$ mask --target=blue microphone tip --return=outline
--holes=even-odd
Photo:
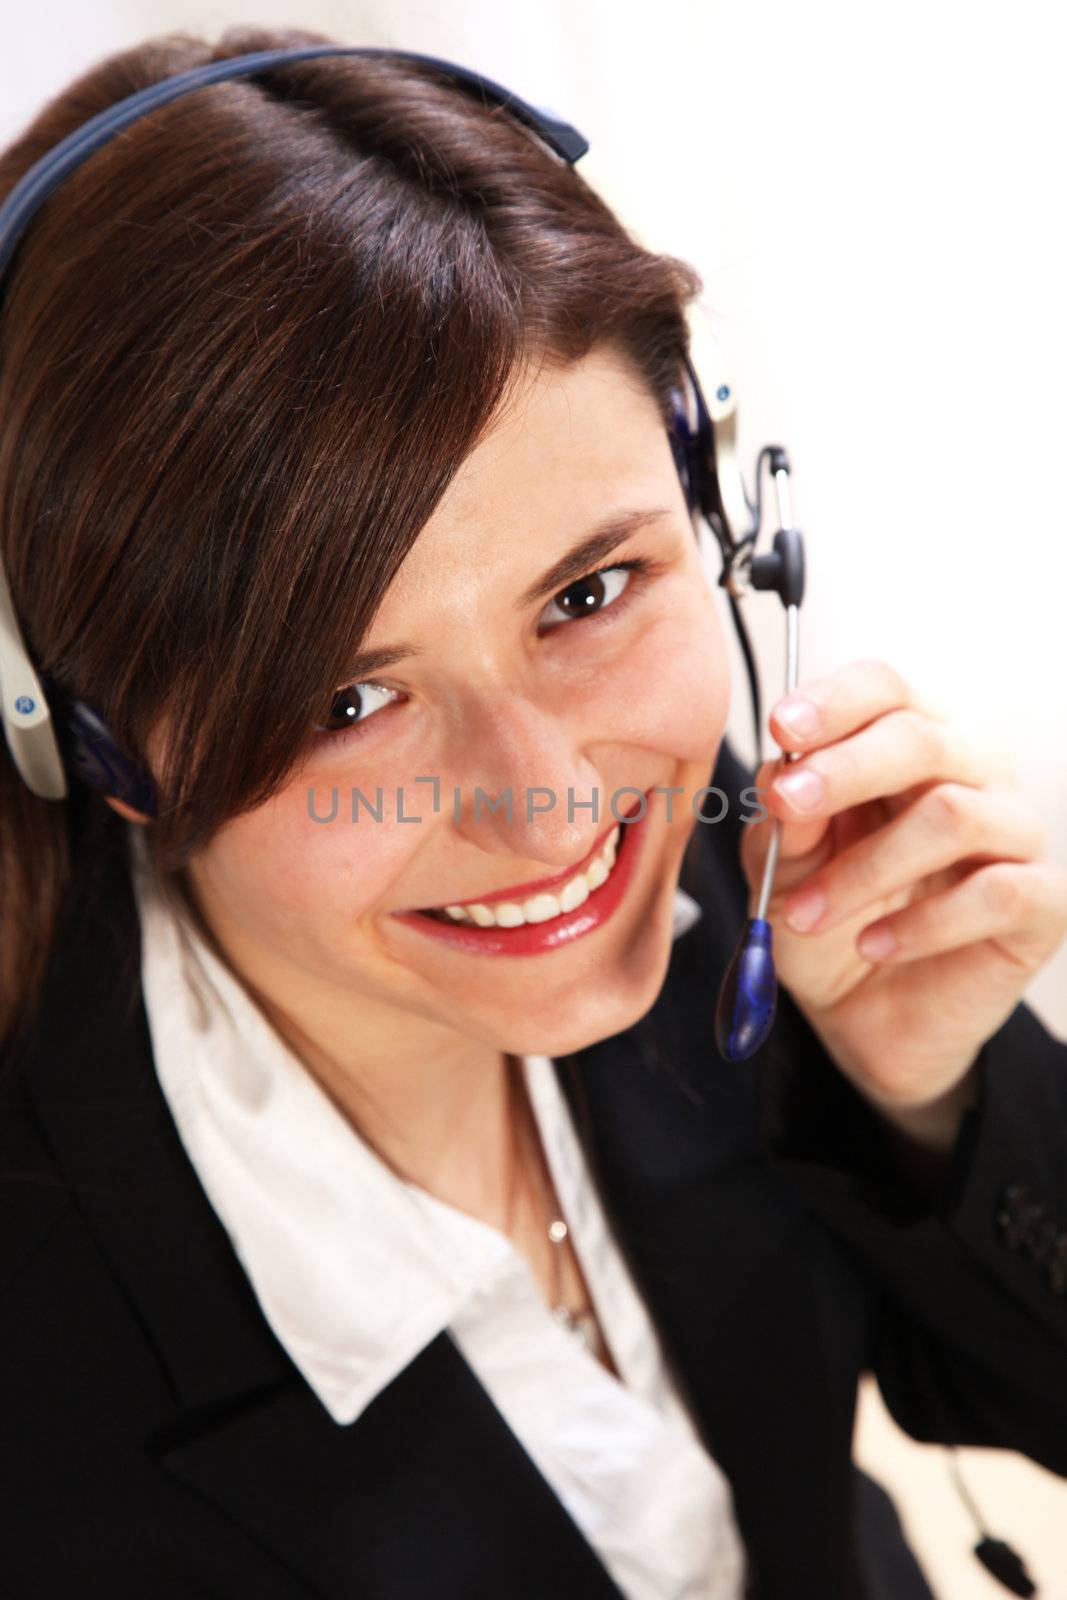
[[[777,996],[777,985],[772,952],[772,927],[765,918],[750,918],[743,929],[732,959],[721,984],[716,1011],[716,1045],[723,1059],[733,1062],[748,1059],[768,1037],[774,1019]]]

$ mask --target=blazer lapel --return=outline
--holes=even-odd
[[[463,1597],[497,1596],[504,1572],[514,1600],[542,1600],[547,1593],[619,1600],[619,1591],[597,1555],[531,1460],[452,1341],[442,1332],[351,1426],[336,1425],[277,1342],[179,1140],[152,1066],[149,1028],[138,986],[140,931],[125,860],[114,860],[95,894],[71,901],[48,979],[43,1007],[21,1066],[45,1137],[158,1357],[174,1405],[170,1417],[145,1440],[146,1457],[218,1506],[320,1594],[337,1596],[435,1592]]]
[[[353,1425],[335,1425],[301,1379],[206,1425],[197,1422],[169,1440],[161,1456],[169,1470],[220,1505],[238,1522],[325,1595],[386,1596],[429,1593],[480,1600],[506,1593],[522,1600],[543,1600],[546,1595],[619,1600],[620,1593],[601,1561],[517,1440],[451,1339],[443,1332],[377,1397]]]

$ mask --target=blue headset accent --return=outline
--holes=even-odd
[[[55,727],[66,770],[86,784],[118,799],[149,816],[156,816],[158,809],[158,789],[150,772],[120,748],[101,712],[84,700],[69,696],[51,675],[42,672],[42,682],[55,715]]]

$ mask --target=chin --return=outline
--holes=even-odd
[[[574,1053],[627,1030],[647,1014],[659,997],[669,965],[673,946],[670,910],[673,900],[673,883],[644,924],[645,934],[609,976],[598,983],[586,983],[571,1004],[558,1006],[563,1014],[550,1023],[543,1016],[531,1018],[528,1026],[511,1031],[505,1049],[513,1054],[542,1055],[555,1058]]]

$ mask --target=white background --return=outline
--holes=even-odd
[[[1048,827],[1050,854],[1067,864],[1067,684],[1064,609],[1067,586],[1063,468],[1067,253],[1062,181],[1067,122],[1061,13],[1054,4],[897,3],[873,8],[836,0],[662,1],[652,6],[573,0],[507,5],[471,0],[227,4],[47,1],[9,16],[0,75],[0,139],[9,139],[50,94],[107,52],[173,28],[213,37],[239,21],[313,27],[347,44],[383,44],[438,53],[479,70],[575,121],[594,145],[583,169],[644,242],[690,259],[705,279],[704,301],[742,401],[740,438],[746,471],[763,442],[783,442],[792,454],[795,519],[807,534],[808,584],[801,633],[801,678],[870,654],[882,656],[968,728],[1003,745]],[[927,1569],[945,1600],[987,1600],[1004,1594],[966,1552],[973,1535],[936,1448],[913,1445],[893,1426],[869,1386],[863,1398],[856,1452],[893,1491]],[[1067,1598],[1067,1484],[1020,1458],[993,1451],[963,1451],[964,1473],[993,1530],[1024,1549],[1045,1600]],[[753,596],[746,608],[763,664],[765,705],[781,692],[783,616],[774,598]],[[1067,1034],[1067,948],[1034,981],[1028,1000],[1058,1034]],[[731,734],[751,757],[750,714],[738,656]]]

